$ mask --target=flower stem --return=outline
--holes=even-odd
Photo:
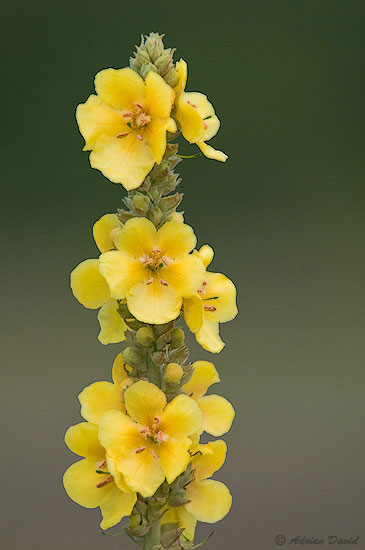
[[[160,546],[161,538],[161,532],[160,521],[156,521],[151,527],[149,531],[147,533],[145,539],[145,550],[157,550],[161,548]]]

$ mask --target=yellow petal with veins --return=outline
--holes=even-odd
[[[217,395],[208,395],[200,398],[197,402],[202,413],[202,417],[203,421],[202,425],[202,429],[215,437],[218,437],[226,433],[230,430],[235,414],[232,404],[224,397]]]
[[[108,410],[99,422],[99,430],[98,435],[100,443],[107,450],[107,455],[111,458],[117,458],[122,452],[128,454],[135,454],[135,450],[143,446],[146,440],[141,436],[139,427],[130,417],[118,410]]]
[[[198,112],[202,119],[206,119],[209,117],[215,116],[214,108],[207,98],[207,96],[199,92],[186,92],[184,95],[184,100],[194,107]]]
[[[232,281],[224,275],[220,273],[207,272],[205,276],[206,286],[204,287],[205,293],[203,297],[205,305],[211,305],[215,307],[215,311],[205,311],[204,316],[210,320],[220,322],[227,322],[235,318],[238,312],[236,301],[236,288]]]
[[[195,401],[186,395],[182,394],[178,394],[166,407],[163,413],[161,421],[161,430],[166,433],[171,437],[177,438],[181,438],[200,431],[202,424],[202,417],[200,409]]]
[[[150,254],[155,247],[157,242],[157,232],[153,223],[146,218],[134,217],[126,222],[121,232],[117,236],[115,240],[116,247],[120,250],[134,258],[141,258],[145,254]]]
[[[104,497],[100,504],[101,511],[103,518],[102,522],[100,524],[101,529],[105,530],[110,528],[119,523],[123,517],[130,515],[138,497],[135,492],[129,494],[120,490],[114,482],[111,488],[107,494]]]
[[[151,497],[155,493],[159,486],[163,483],[165,476],[160,460],[154,456],[153,449],[153,444],[147,443],[146,448],[141,452],[132,452],[128,453],[124,452],[118,459],[118,468],[123,475],[128,486],[133,490],[140,493],[145,498]]]
[[[186,224],[178,222],[167,222],[157,231],[157,245],[161,250],[163,255],[165,255],[170,258],[176,259],[184,256],[193,250],[196,244],[197,240],[192,227]]]
[[[176,439],[172,437],[166,441],[162,442],[156,450],[166,477],[167,482],[171,484],[181,473],[185,471],[189,463],[191,457],[188,451],[191,445],[191,439],[184,437]]]
[[[110,294],[108,285],[106,281],[99,271],[99,260],[95,259],[87,259],[79,264],[72,272],[70,278],[70,283],[73,294],[80,303],[86,307],[92,309],[97,309],[110,299]]]
[[[205,275],[205,267],[199,258],[192,254],[189,254],[182,258],[171,262],[166,268],[164,268],[161,274],[164,280],[176,290],[185,298],[189,298],[193,296],[202,285]]]
[[[76,110],[76,118],[81,133],[85,140],[84,150],[92,150],[99,138],[104,135],[112,137],[116,137],[119,133],[124,132],[129,130],[121,114],[103,101],[97,95],[90,95],[86,102],[78,106]]]
[[[156,277],[151,283],[143,282],[137,284],[131,288],[127,295],[127,303],[129,311],[141,322],[153,324],[163,324],[177,318],[180,313],[182,302],[182,297],[171,285],[167,286],[160,282]]]
[[[96,74],[95,79],[95,90],[99,97],[112,106],[119,110],[129,109],[133,107],[136,102],[144,102],[145,86],[143,79],[134,71],[128,67],[120,69],[115,69],[111,68],[105,69]]]
[[[147,274],[146,269],[139,260],[133,258],[120,250],[114,251],[115,250],[104,253],[100,257],[100,272],[107,282],[112,298],[119,299],[124,299],[129,291],[133,286],[147,278]]]
[[[227,444],[222,440],[217,440],[204,445],[200,445],[200,448],[205,447],[209,447],[209,453],[204,450],[202,454],[198,454],[192,458],[192,467],[194,470],[195,479],[202,480],[209,478],[222,467],[225,461],[227,450]]]
[[[202,326],[203,322],[203,304],[202,300],[198,294],[190,298],[185,299],[183,304],[185,321],[191,332],[195,333],[199,331]]]
[[[183,96],[177,103],[176,110],[174,116],[177,121],[183,135],[186,140],[190,143],[196,143],[202,141],[204,134],[204,122],[197,109],[185,101]]]
[[[105,455],[105,449],[100,445],[98,437],[98,429],[96,425],[88,422],[82,422],[70,427],[65,434],[65,443],[72,452],[80,456],[96,461],[101,461]]]
[[[124,411],[121,394],[115,385],[110,382],[104,381],[98,381],[84,388],[78,397],[81,407],[81,414],[84,419],[90,422],[97,424],[105,413],[110,410]]]
[[[186,510],[192,514],[199,521],[210,523],[214,523],[224,518],[228,513],[231,507],[232,501],[232,497],[227,487],[221,482],[213,480],[205,480],[201,481],[195,480],[187,486],[187,495],[190,501],[185,506]]]
[[[193,373],[190,379],[182,388],[186,394],[190,396],[196,400],[200,399],[206,392],[210,386],[216,383],[221,382],[217,371],[213,363],[206,361],[197,361],[193,363]]]
[[[105,458],[106,458],[107,465],[106,466],[106,470],[113,476],[114,482],[118,488],[120,490],[130,494],[130,493],[134,493],[128,486],[125,481],[124,476],[118,471],[117,466],[117,460],[107,455]]]
[[[118,312],[118,302],[115,300],[110,300],[102,306],[97,316],[100,326],[100,332],[98,336],[99,341],[103,344],[106,345],[110,343],[118,343],[125,340],[125,331],[127,330],[127,326]]]
[[[140,140],[137,136],[139,135],[143,137],[143,131],[131,130],[129,135],[119,138],[104,135],[98,139],[90,155],[90,165],[94,168],[100,170],[104,176],[114,183],[121,183],[128,190],[134,189],[140,186],[153,167],[155,163],[152,153],[145,139]]]
[[[97,484],[107,477],[107,475],[99,474],[96,473],[96,468],[95,461],[86,459],[83,459],[71,465],[66,471],[63,477],[63,484],[67,494],[76,503],[86,508],[94,508],[98,507],[105,496],[109,493],[112,484],[108,484],[103,487],[96,487]]]
[[[166,397],[163,391],[154,384],[141,380],[131,385],[125,392],[124,397],[126,410],[130,417],[140,424],[151,425],[155,419],[160,417],[166,404]]]
[[[95,242],[101,253],[106,252],[115,248],[114,241],[115,229],[121,228],[121,224],[115,214],[110,213],[104,215],[94,224],[93,229],[93,235]]]
[[[156,163],[160,164],[161,161],[166,149],[166,133],[169,127],[171,127],[170,119],[167,118],[163,119],[153,118],[145,129],[144,137],[146,140],[152,152],[153,157]]]
[[[225,153],[219,150],[214,149],[213,147],[207,144],[203,141],[198,140],[196,143],[202,152],[205,157],[222,162],[226,162],[226,161],[228,157]]]
[[[170,87],[160,75],[151,71],[147,75],[145,81],[145,100],[144,107],[146,111],[151,117],[156,118],[167,119],[170,115],[173,102],[174,102],[175,94],[174,90]]]
[[[219,326],[218,322],[214,321],[204,318],[201,328],[197,331],[195,335],[198,342],[204,349],[213,353],[218,353],[224,348],[225,344],[221,339],[219,333]]]

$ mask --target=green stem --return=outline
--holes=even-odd
[[[161,530],[160,521],[156,521],[151,527],[149,531],[147,533],[145,539],[145,550],[156,550],[160,548],[161,536]]]

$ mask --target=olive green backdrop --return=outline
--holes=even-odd
[[[229,485],[235,501],[230,515],[215,527],[215,535],[206,546],[211,550],[272,550],[277,536],[359,537],[358,548],[365,548],[364,511],[364,143],[364,3],[360,1],[310,1],[302,0],[199,2],[108,1],[100,2],[8,2],[2,6],[2,147],[2,299],[1,303],[3,368],[1,393],[3,402],[1,547],[9,549],[131,549],[135,546],[125,537],[103,538],[98,527],[99,512],[82,509],[67,499],[61,483],[62,473],[74,459],[63,443],[64,429],[80,420],[77,393],[92,381],[108,378],[118,346],[103,347],[96,339],[98,329],[95,312],[82,308],[72,296],[68,284],[69,271],[82,259],[98,255],[90,233],[94,220],[120,206],[124,190],[90,168],[74,118],[74,108],[92,92],[93,74],[105,67],[124,67],[141,33],[166,32],[166,40],[190,65],[188,89],[207,92],[223,124],[212,144],[231,155],[226,165],[200,158],[180,164],[185,196],[183,207],[202,244],[208,241],[217,251],[212,268],[230,275],[238,287],[240,316],[221,330],[227,346],[219,356],[210,356],[192,341],[192,359],[213,359],[223,379],[216,391],[233,401],[238,415],[228,437],[229,453],[225,467],[215,476]],[[198,539],[210,531],[210,526],[200,525]],[[184,143],[183,152],[194,152],[194,147]]]

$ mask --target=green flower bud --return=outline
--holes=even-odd
[[[141,214],[145,214],[148,210],[150,206],[151,202],[149,198],[145,195],[139,192],[137,192],[133,197],[132,201],[134,209],[139,213]]]
[[[141,522],[141,518],[140,514],[134,514],[130,516],[129,524],[129,528],[134,529],[140,526]]]
[[[124,359],[129,365],[136,366],[143,361],[143,357],[142,356],[136,349],[131,347],[127,347],[124,351],[123,353]]]
[[[160,208],[156,206],[152,209],[152,210],[150,214],[150,220],[155,224],[153,225],[158,226],[161,222],[163,215],[163,214]]]
[[[184,332],[181,328],[177,327],[171,331],[171,345],[174,349],[178,348],[182,346],[185,340],[185,336]]]
[[[183,370],[181,366],[179,364],[175,363],[169,363],[166,368],[166,375],[168,382],[177,383],[179,383],[183,375]]]
[[[160,199],[159,204],[160,209],[164,212],[166,212],[170,210],[176,209],[177,207],[181,202],[183,198],[183,194],[179,193],[175,193],[174,195],[170,195],[162,198]]]
[[[138,331],[136,336],[137,338],[138,343],[145,347],[150,347],[153,343],[155,339],[155,337],[152,329],[151,328],[147,326],[142,326]]]

